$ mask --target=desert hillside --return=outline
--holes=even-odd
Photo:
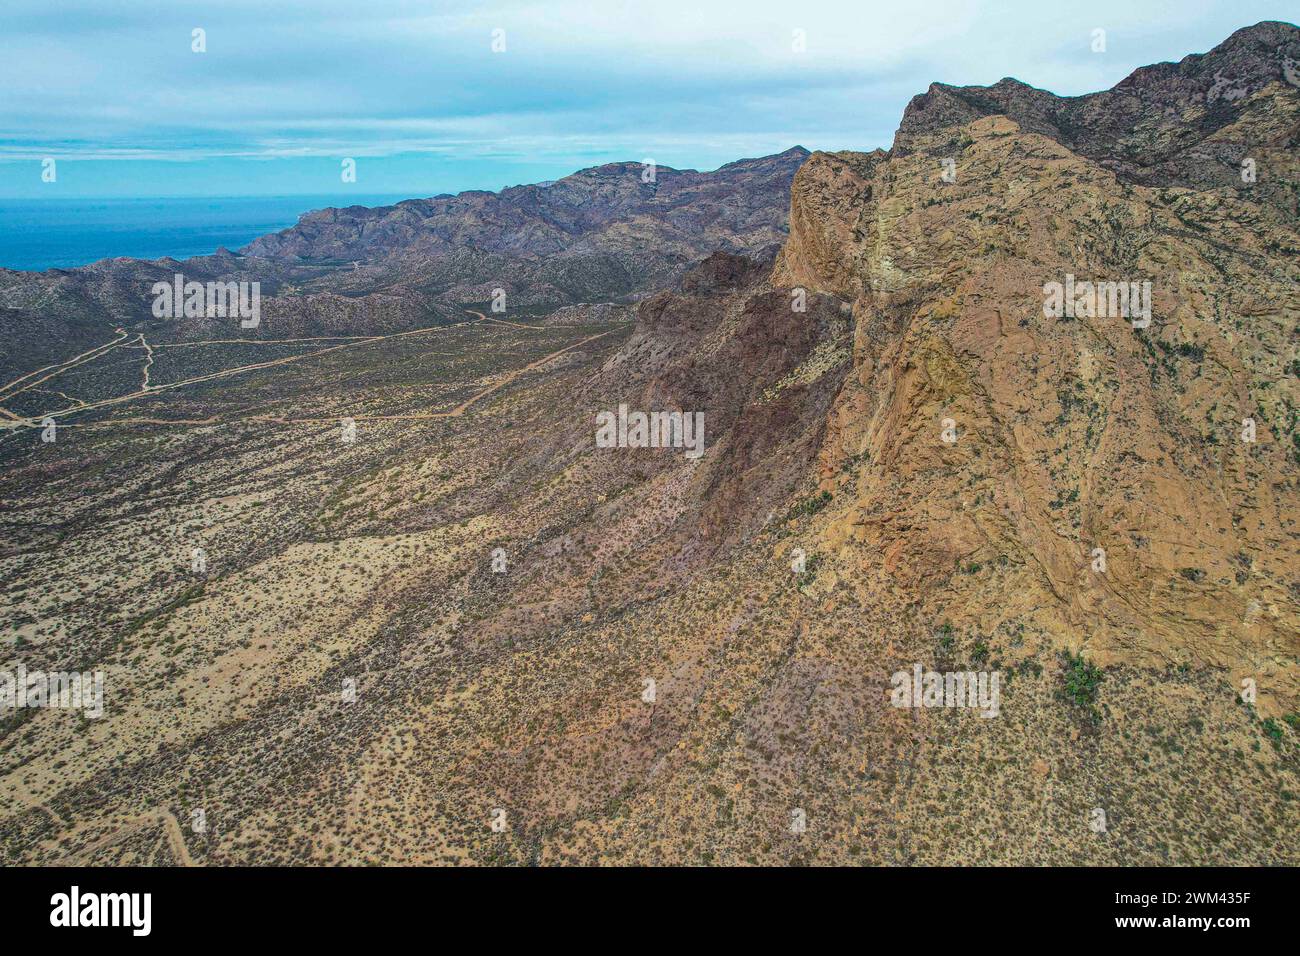
[[[87,275],[5,278],[27,297],[6,318],[33,322],[50,296],[90,303],[85,345],[5,373],[1,490],[4,667],[104,669],[108,686],[103,717],[28,708],[0,724],[0,859],[13,863],[819,864],[1300,864],[1300,341],[1300,29],[1267,22],[1236,33],[1210,53],[1140,70],[1112,91],[1065,99],[1008,79],[990,88],[934,86],[911,102],[889,152],[785,154],[644,187],[639,164],[599,168],[571,183],[312,215],[220,266],[282,277],[282,296],[391,296],[394,306],[272,326],[250,341],[225,341],[220,328],[171,328],[110,306],[159,263],[101,267]],[[894,676],[914,669],[999,675],[1002,696],[994,710],[894,705]],[[607,447],[597,424],[624,409],[702,415],[702,446]],[[1133,315],[1116,314],[1083,283],[1131,284]],[[507,311],[485,307],[494,262],[510,262]],[[589,286],[553,282],[558,263],[579,263]],[[58,441],[40,441],[42,414],[58,411]],[[1052,283],[1072,292],[1054,315]]]

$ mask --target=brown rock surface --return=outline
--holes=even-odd
[[[1295,709],[1300,696],[1300,525],[1296,325],[1300,312],[1300,236],[1294,215],[1300,94],[1265,53],[1292,50],[1300,30],[1274,23],[1238,33],[1212,54],[1138,72],[1116,90],[1067,101],[1007,80],[990,89],[937,87],[912,102],[891,154],[814,154],[794,179],[790,237],[773,281],[854,298],[855,366],[833,412],[825,468],[861,455],[871,462],[857,474],[854,503],[838,520],[867,529],[864,545],[882,556],[902,587],[926,589],[961,565],[980,564],[993,579],[965,589],[959,604],[972,620],[994,620],[1011,597],[1052,614],[1055,642],[1108,663],[1207,663],[1232,675],[1271,674],[1261,707],[1273,714]],[[1071,273],[1081,280],[1152,283],[1151,328],[1138,330],[1122,317],[1046,318],[1044,286]],[[1257,161],[1260,183],[1208,184],[1206,156],[1192,164],[1188,136],[1212,139],[1227,129]],[[1239,78],[1243,93],[1221,108],[1207,133],[1203,87],[1226,71]],[[1134,132],[1123,105],[1135,99],[1151,122]],[[939,438],[942,418],[956,421],[958,441],[948,446]],[[1255,419],[1258,442],[1240,441],[1243,418]],[[1096,547],[1106,549],[1106,573],[1090,571]],[[956,159],[956,182],[942,181],[944,157]],[[1158,144],[1144,151],[1132,146],[1142,134]]]

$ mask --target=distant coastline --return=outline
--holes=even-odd
[[[211,254],[223,247],[234,251],[257,237],[293,226],[301,215],[313,209],[350,205],[380,206],[412,197],[378,195],[340,196],[336,195],[303,195],[276,197],[190,197],[151,199],[93,198],[45,199],[0,199],[0,268],[34,271],[83,266],[106,258],[125,257],[147,259],[170,257],[180,259]]]

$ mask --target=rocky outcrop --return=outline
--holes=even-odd
[[[832,412],[822,462],[823,486],[853,500],[827,532],[828,542],[862,570],[884,568],[899,591],[989,628],[1017,614],[1041,618],[1057,644],[1110,663],[1211,665],[1230,679],[1257,678],[1268,711],[1292,710],[1300,696],[1300,495],[1300,383],[1296,349],[1300,299],[1300,232],[1294,212],[1300,169],[1295,137],[1300,91],[1284,75],[1285,58],[1296,55],[1300,29],[1267,22],[1236,34],[1211,53],[1140,70],[1111,91],[1066,100],[1007,79],[990,88],[933,87],[912,101],[889,154],[814,153],[792,184],[791,235],[775,267],[774,282],[846,297],[854,301],[854,366]],[[1099,309],[1046,316],[1049,284],[1077,282],[1150,283],[1151,324]],[[1258,181],[1242,181],[1240,158],[1254,157]]]
[[[931,88],[889,152],[813,154],[792,179],[789,237],[774,262],[766,251],[771,215],[708,190],[679,205],[644,196],[633,166],[491,198],[482,193],[378,213],[326,213],[253,255],[185,265],[269,276],[312,322],[410,322],[400,309],[471,305],[505,275],[514,303],[605,287],[593,304],[335,351],[325,367],[149,397],[187,426],[128,420],[6,447],[7,578],[15,656],[109,663],[114,706],[90,729],[53,713],[0,728],[0,860],[128,863],[156,856],[207,863],[1042,865],[1295,865],[1300,761],[1297,523],[1297,297],[1296,152],[1287,139],[1298,91],[1263,59],[1290,49],[1295,28],[1263,23],[1203,57],[1138,72],[1125,89],[1068,102],[1007,80],[990,89]],[[110,297],[123,270],[140,280],[171,264],[114,264],[7,289],[24,316]],[[996,714],[951,700],[901,707],[891,690],[916,668],[1001,679]],[[602,441],[601,418],[620,410],[703,416],[703,447]],[[213,813],[208,834],[173,848],[158,808],[184,821],[197,795]],[[1137,315],[1115,314],[1095,283],[1137,283]],[[692,218],[716,199],[709,215],[736,215],[723,238]],[[1256,183],[1229,176],[1242,148],[1258,165]],[[1244,94],[1206,102],[1216,72]],[[189,557],[199,542],[212,562],[196,586]],[[313,256],[367,251],[356,269]],[[342,414],[361,424],[356,441],[338,440]],[[719,246],[685,261],[697,231]],[[1241,698],[1243,678],[1258,684],[1257,706]],[[1077,306],[1053,310],[1053,283]]]
[[[811,295],[801,311],[792,310],[789,296],[766,283],[772,263],[717,252],[690,270],[677,287],[641,302],[633,333],[584,391],[584,400],[593,406],[678,410],[703,414],[708,452],[690,472],[686,530],[698,563],[701,547],[711,553],[745,539],[766,523],[770,511],[782,508],[815,466],[829,409],[849,366],[850,332],[846,306],[833,296]],[[645,454],[636,466],[650,473],[680,464],[662,455]]]
[[[1121,182],[1198,189],[1241,186],[1241,162],[1252,157],[1259,166],[1274,166],[1281,155],[1300,146],[1300,118],[1296,113],[1294,91],[1300,87],[1300,37],[1295,26],[1278,22],[1265,22],[1238,31],[1209,53],[1188,55],[1178,63],[1164,63],[1140,68],[1112,89],[1075,97],[1060,97],[1007,77],[991,87],[956,87],[936,83],[909,103],[895,138],[893,154],[901,157],[925,142],[933,147],[938,132],[958,129],[981,117],[1005,115],[1023,131],[1041,134],[1113,172]],[[1256,203],[1272,205],[1283,217],[1296,218],[1297,196],[1277,175],[1260,175],[1251,191]]]

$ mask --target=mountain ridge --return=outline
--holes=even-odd
[[[1281,79],[1285,57],[1300,50],[1300,29],[1268,22],[1239,32],[1206,55],[1137,71],[1120,87],[1068,100],[1005,81],[988,88],[946,88],[913,100],[890,152],[813,154],[795,178],[790,235],[772,281],[844,297],[855,304],[855,371],[848,376],[822,457],[825,487],[834,494],[840,463],[863,455],[891,466],[870,470],[872,486],[828,534],[838,544],[865,537],[916,587],[927,588],[953,564],[1003,562],[1029,573],[1007,595],[1037,594],[1038,608],[1061,608],[1055,641],[1102,662],[1150,665],[1186,654],[1244,676],[1268,666],[1272,699],[1259,705],[1274,716],[1296,708],[1300,677],[1287,657],[1300,629],[1294,562],[1300,395],[1293,372],[1300,287],[1298,220],[1300,89]],[[1155,303],[1150,328],[1134,329],[1120,316],[1045,317],[1044,294],[1068,276],[1084,281],[1148,281]],[[967,423],[971,444],[952,475],[934,438],[940,418]],[[969,593],[972,620],[996,617],[999,599]],[[1233,63],[1242,96],[1208,97]],[[1106,576],[1088,571],[1088,553],[1100,545],[1112,562]],[[960,499],[963,484],[978,489],[979,504],[954,511],[942,498]],[[1247,418],[1261,429],[1258,446],[1237,439]],[[1015,480],[1000,488],[987,468],[990,457]]]

